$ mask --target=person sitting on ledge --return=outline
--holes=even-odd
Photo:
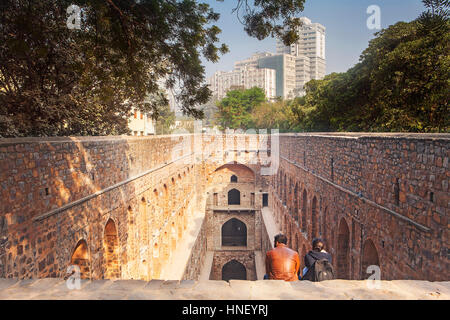
[[[319,238],[315,238],[312,243],[312,248],[313,250],[307,253],[304,258],[305,262],[305,267],[302,273],[304,277],[300,280],[321,281],[326,280],[330,280],[334,278],[334,270],[332,264],[332,258],[330,254],[324,250],[324,241]],[[322,279],[320,275],[316,280],[318,272],[324,275]],[[316,271],[316,265],[320,261],[320,267],[318,266]]]
[[[291,281],[298,281],[298,274],[300,266],[300,260],[299,256],[297,252],[287,247],[287,238],[284,234],[279,234],[275,236],[274,241],[275,248],[267,252],[265,261],[266,267],[266,274],[264,279],[278,280]]]

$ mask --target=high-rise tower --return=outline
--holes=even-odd
[[[296,64],[296,89],[300,95],[304,92],[304,84],[312,79],[323,79],[326,72],[326,51],[325,40],[326,28],[322,25],[318,23],[312,23],[310,19],[303,17],[301,18],[302,24],[298,29],[299,40],[290,46],[285,46],[281,40],[277,40],[277,54],[289,54],[297,57]]]

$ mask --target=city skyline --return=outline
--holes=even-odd
[[[266,96],[270,101],[277,97],[288,99],[305,95],[305,84],[313,79],[324,79],[326,67],[326,28],[318,22],[314,22],[306,17],[302,17],[302,24],[297,30],[299,37],[298,41],[289,46],[285,46],[281,41],[276,41],[276,54],[269,52],[257,53],[244,60],[235,61],[233,71],[216,71],[212,77],[207,79],[210,88],[217,99],[223,99],[228,91],[234,88],[242,88],[249,89],[253,87],[258,87],[264,90]]]
[[[335,72],[344,72],[357,63],[362,52],[367,47],[370,40],[374,38],[374,34],[381,30],[368,30],[366,23],[370,15],[365,12],[370,5],[378,5],[381,10],[381,27],[385,28],[400,21],[410,21],[416,19],[424,9],[422,2],[418,0],[411,0],[407,1],[401,0],[382,1],[364,0],[345,0],[337,2],[332,0],[324,0],[319,3],[306,1],[302,17],[306,17],[325,26],[327,33],[326,53],[327,64],[326,75]],[[230,50],[227,54],[223,55],[216,64],[202,59],[205,70],[206,79],[210,78],[216,71],[231,71],[234,66],[234,62],[245,59],[258,52],[267,52],[276,53],[276,38],[268,38],[262,41],[249,37],[245,32],[242,25],[238,22],[237,17],[231,13],[235,4],[228,2],[220,2],[213,0],[208,2],[215,11],[221,14],[220,20],[215,24],[221,28],[222,32],[219,36],[220,42],[228,45]]]

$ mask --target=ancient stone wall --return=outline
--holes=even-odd
[[[262,221],[260,212],[263,193],[269,192],[269,206],[281,228],[289,236],[289,244],[303,256],[311,247],[312,238],[319,236],[325,239],[327,250],[331,252],[340,278],[359,279],[367,276],[366,270],[369,265],[380,265],[382,279],[409,279],[448,280],[448,218],[450,197],[448,190],[449,135],[347,134],[286,134],[262,143],[257,135],[217,136],[200,135],[143,137],[112,137],[0,139],[0,277],[17,278],[46,277],[65,277],[68,265],[77,264],[85,278],[156,279],[185,232],[187,223],[197,208],[196,195],[207,195],[214,202],[215,170],[226,164],[242,164],[255,171],[255,219],[251,224],[253,241],[251,249],[268,248],[268,241],[261,229]],[[278,161],[274,176],[262,173],[269,154]],[[200,245],[210,230],[206,227],[195,246],[201,260],[205,249]],[[244,205],[251,204],[251,192],[243,179],[245,197]],[[194,268],[187,268],[192,275],[200,272]]]
[[[380,265],[382,279],[411,279],[448,280],[448,224],[449,202],[448,181],[450,174],[448,169],[449,149],[449,136],[445,135],[344,134],[340,135],[324,134],[299,134],[295,135],[280,135],[280,166],[276,176],[272,176],[270,205],[283,231],[289,235],[289,244],[303,256],[310,248],[313,237],[323,237],[326,242],[326,249],[333,254],[333,260],[340,278],[359,279],[367,277],[367,265]]]
[[[206,225],[206,220],[203,221],[200,231],[192,248],[190,256],[182,278],[182,280],[198,280],[203,266],[207,249],[206,243],[207,243],[206,235],[207,233]]]
[[[90,138],[12,139],[2,139],[0,143],[1,219],[2,227],[0,250],[0,277],[64,277],[67,267],[76,260],[90,266],[82,268],[83,277],[98,278],[119,276],[123,278],[146,279],[157,278],[159,270],[182,235],[192,209],[188,202],[193,199],[194,189],[198,176],[194,173],[198,169],[192,157],[192,136],[129,138],[122,137]],[[83,252],[83,258],[74,259],[75,252]],[[77,250],[80,244],[86,244],[86,250]],[[107,223],[111,224],[110,231],[105,230]]]

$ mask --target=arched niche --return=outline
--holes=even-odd
[[[312,225],[311,234],[311,238],[313,239],[318,237],[318,222],[317,203],[317,199],[314,195],[312,202],[311,209],[311,221]]]
[[[228,193],[228,205],[240,205],[240,191],[236,189],[231,189]]]
[[[115,223],[112,219],[109,219],[105,227],[104,234],[104,241],[105,263],[105,273],[104,278],[109,279],[116,279],[120,277],[119,251],[119,242],[118,238],[117,229]]]
[[[361,278],[363,279],[367,279],[371,274],[372,273],[367,273],[367,270],[369,266],[376,266],[380,267],[378,252],[372,240],[369,239],[364,242],[362,254],[362,273]]]
[[[71,265],[75,265],[79,267],[80,269],[80,275],[81,279],[89,279],[90,277],[90,268],[89,257],[88,246],[86,240],[82,239],[78,241],[77,245],[76,245],[71,257]]]
[[[240,247],[247,246],[247,229],[246,224],[236,218],[232,218],[222,225],[221,231],[222,239],[222,246],[238,246]]]
[[[306,189],[305,189],[302,194],[302,213],[301,226],[301,230],[304,232],[308,231],[307,230],[307,218],[306,220],[307,214],[307,193]]]
[[[337,245],[337,275],[339,279],[350,279],[350,272],[349,265],[350,267],[349,253],[350,249],[349,246],[350,234],[349,229],[347,223],[343,217],[339,222]]]
[[[236,260],[231,260],[222,267],[222,280],[228,281],[231,280],[247,280],[247,274],[245,266],[241,263]]]

